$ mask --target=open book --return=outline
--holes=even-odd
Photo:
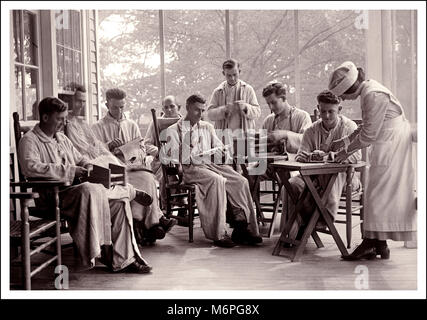
[[[133,140],[117,148],[117,149],[121,151],[123,155],[125,163],[132,162],[139,158],[141,151],[141,149],[140,145],[143,139],[143,138],[140,137]]]
[[[176,123],[180,118],[157,118],[158,128],[159,126],[159,132],[161,132],[163,130]]]

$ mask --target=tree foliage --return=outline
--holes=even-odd
[[[295,103],[297,93],[300,98],[300,108],[312,113],[318,93],[326,87],[331,69],[348,59],[363,67],[364,63],[364,32],[354,27],[358,13],[353,11],[298,11],[298,35],[295,39],[295,14],[294,10],[256,11],[230,11],[231,56],[241,61],[241,78],[253,86],[263,110],[263,117],[270,112],[261,94],[263,87],[270,81],[280,81],[288,84],[290,104]],[[126,90],[128,96],[127,100],[131,118],[139,122],[143,132],[150,120],[150,108],[158,108],[161,104],[161,94],[159,18],[158,11],[140,10],[113,11],[99,10],[101,36],[100,41],[101,83],[102,93],[111,86],[119,86]],[[225,10],[175,10],[164,12],[165,67],[166,94],[174,94],[182,105],[190,94],[198,92],[207,98],[223,79],[221,66],[226,57],[225,24]],[[354,118],[360,115],[359,105],[346,102],[344,108],[349,116]],[[107,27],[115,19],[119,21],[114,35],[109,34]],[[300,91],[295,91],[295,70],[299,69]],[[120,72],[108,73],[112,66],[116,66]],[[299,59],[299,68],[296,69],[296,63]],[[263,119],[258,119],[259,126]]]

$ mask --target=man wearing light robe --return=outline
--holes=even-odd
[[[131,169],[128,173],[128,182],[137,188],[143,190],[151,196],[153,201],[151,206],[136,209],[134,206],[140,206],[136,203],[132,205],[132,210],[143,212],[142,217],[135,219],[150,231],[150,236],[159,239],[163,238],[162,231],[169,231],[176,222],[173,220],[165,218],[159,206],[159,202],[157,194],[157,188],[154,175],[146,169],[145,158],[146,154],[144,144],[138,143],[132,147],[132,151],[135,156],[132,160],[124,159],[122,154],[117,148],[137,139],[142,139],[138,125],[133,121],[126,118],[123,112],[125,104],[126,93],[122,89],[115,88],[107,90],[106,94],[108,111],[107,115],[92,126],[93,132],[98,140],[105,143],[106,147]]]
[[[105,262],[115,271],[127,269],[143,273],[149,272],[151,268],[142,257],[134,237],[129,200],[125,198],[109,202],[106,190],[102,184],[95,184],[86,182],[61,189],[59,194],[61,214],[69,221],[70,233],[78,249],[84,265],[94,266],[94,258],[101,256],[101,246],[112,246],[112,260]],[[21,139],[19,145],[19,160],[23,174],[29,178],[47,178],[67,182],[75,181],[87,174],[85,167],[89,164],[89,160],[80,154],[69,139],[59,131],[63,127],[67,113],[67,107],[63,101],[53,97],[49,97],[42,100],[39,105],[40,122]],[[47,210],[51,208],[48,200],[49,194],[44,193],[43,190],[38,190],[41,198],[36,202]]]
[[[106,147],[103,143],[96,138],[87,122],[81,118],[81,113],[84,108],[86,100],[86,91],[83,86],[77,85],[72,100],[72,109],[68,112],[67,123],[64,129],[64,133],[72,142],[75,148],[83,155],[90,159],[90,163],[98,165],[107,168],[110,163],[121,166],[123,165]],[[140,190],[136,190],[130,183],[125,186],[115,185],[106,191],[110,200],[128,198],[131,202],[137,197],[136,201],[145,206],[149,205],[152,201],[151,197]],[[134,211],[133,214],[134,218],[142,216],[142,212],[135,211],[137,210],[142,211],[143,206],[131,205]]]
[[[167,135],[170,139],[161,151],[160,160],[164,163],[181,163],[183,171],[183,182],[196,185],[195,197],[202,227],[206,238],[213,240],[215,245],[223,247],[232,247],[236,244],[255,244],[263,241],[259,234],[259,230],[247,179],[235,171],[228,165],[215,164],[211,162],[211,155],[215,155],[215,161],[221,161],[224,154],[224,146],[215,134],[214,127],[209,123],[201,120],[202,114],[206,107],[204,98],[199,95],[191,95],[186,102],[187,116],[167,129]],[[235,227],[230,240],[226,230],[226,220],[227,200],[234,220],[230,223]]]
[[[261,110],[255,92],[251,85],[239,79],[240,73],[240,66],[238,62],[232,58],[223,63],[222,70],[225,80],[213,92],[208,107],[207,115],[209,119],[215,123],[215,129],[230,129],[233,131],[240,129],[244,131],[255,129],[255,120],[261,116]]]
[[[278,82],[268,84],[263,90],[263,95],[272,113],[264,119],[262,127],[267,133],[268,152],[274,152],[280,154],[288,153],[289,154],[296,154],[300,146],[303,134],[306,129],[311,126],[312,122],[309,113],[303,110],[290,105],[287,100],[286,95],[286,88],[284,84]],[[265,174],[261,174],[260,181],[269,180],[276,180],[274,173],[274,169],[268,164]],[[254,172],[259,170],[250,164],[248,180],[253,184],[255,179]],[[286,190],[282,187],[282,197],[286,197]]]
[[[304,131],[303,137],[297,154],[295,160],[301,162],[310,162],[310,157],[314,153],[328,153],[338,151],[331,149],[332,142],[350,134],[357,130],[357,123],[340,114],[341,108],[340,103],[340,99],[329,91],[323,91],[317,97],[320,118]],[[337,214],[340,198],[346,183],[346,172],[339,173],[335,182],[327,198],[325,206],[334,221]],[[297,220],[298,227],[308,222],[315,208],[314,199],[305,200],[303,207]],[[291,178],[289,181],[297,195],[301,194],[305,187],[305,183],[299,175]],[[359,150],[351,155],[348,159],[348,163],[357,163],[361,158],[361,151]],[[352,184],[353,190],[357,190],[360,186],[360,182],[357,176],[352,177]],[[290,213],[295,207],[293,203],[284,199],[283,201],[288,204],[287,207]],[[295,225],[292,232],[294,233],[298,230]],[[319,176],[318,179],[323,178],[323,176]],[[303,233],[301,229],[300,235]]]

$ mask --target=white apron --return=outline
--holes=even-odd
[[[389,90],[378,83],[373,82],[361,92],[361,102],[367,93],[373,91],[386,93],[400,108],[403,114],[391,120],[384,121],[376,140],[371,145],[369,157],[370,165],[366,194],[364,225],[364,230],[378,232],[405,232],[416,231],[416,197],[414,188],[415,174],[413,166],[412,141],[411,127],[409,121],[405,118],[404,111],[397,99],[393,96]]]

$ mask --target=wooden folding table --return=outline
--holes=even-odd
[[[312,236],[315,242],[318,247],[324,247],[315,230],[317,222],[321,216],[326,223],[329,230],[342,255],[348,255],[348,252],[335,227],[332,218],[325,207],[326,200],[337,177],[338,173],[347,171],[347,168],[353,166],[352,164],[328,163],[303,163],[292,161],[274,161],[271,165],[280,178],[282,184],[286,189],[289,195],[290,200],[295,203],[295,210],[291,212],[279,239],[276,244],[272,254],[278,256],[286,243],[293,245],[293,256],[291,256],[291,261],[299,261],[310,235]],[[302,236],[301,240],[292,239],[289,235],[292,226],[297,216],[297,212],[301,209],[303,200],[311,194],[317,207],[309,221]],[[288,180],[290,171],[299,171],[301,177],[304,181],[306,186],[299,197],[295,194]],[[316,177],[324,174],[325,179],[319,179],[320,187],[318,192],[313,182]]]

